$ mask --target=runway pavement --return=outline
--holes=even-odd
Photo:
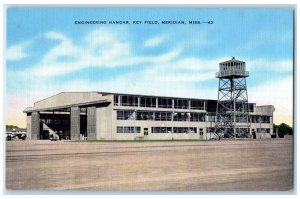
[[[293,160],[292,139],[267,139],[265,140],[245,140],[166,142],[81,142],[59,141],[55,142],[47,141],[16,141],[6,142],[6,189],[11,190],[87,190],[110,191],[284,191],[293,189]]]

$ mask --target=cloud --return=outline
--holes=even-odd
[[[26,49],[31,43],[30,41],[26,41],[15,45],[13,45],[7,48],[6,53],[6,60],[11,61],[18,61],[23,59],[27,57],[28,57],[28,55],[25,51]]]
[[[264,84],[257,86],[249,86],[248,91],[249,101],[257,103],[257,105],[272,105],[275,107],[274,118],[274,123],[279,124],[283,122],[288,123],[286,124],[292,125],[293,116],[293,79],[291,74],[290,76],[280,79],[272,80],[264,83]]]
[[[247,70],[251,71],[256,70],[260,70],[276,72],[292,72],[293,70],[293,60],[289,59],[273,60],[275,59],[265,59],[259,58],[261,59],[252,59],[246,60],[247,68]]]
[[[163,43],[166,39],[166,35],[161,35],[157,36],[147,39],[143,44],[144,47],[154,47],[158,46]]]
[[[166,62],[177,57],[181,54],[183,47],[178,46],[158,56],[140,55],[136,55],[123,30],[122,34],[118,31],[105,28],[100,28],[90,32],[82,38],[76,43],[74,42],[64,34],[57,32],[49,32],[44,35],[46,39],[56,40],[59,42],[45,54],[38,63],[25,70],[25,72],[34,76],[41,76],[45,78],[49,78],[64,75],[83,69],[96,67],[97,68],[133,67],[143,64],[154,64]]]
[[[45,36],[47,39],[59,40],[63,41],[67,41],[68,39],[66,36],[61,33],[52,31],[48,32],[45,34]]]

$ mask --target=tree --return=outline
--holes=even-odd
[[[6,129],[19,128],[18,126],[12,125],[6,125]]]
[[[293,135],[293,128],[288,125],[284,123],[279,124],[281,125],[277,125],[275,124],[273,125],[274,129],[274,132],[277,127],[278,129],[278,137],[283,138],[285,134],[286,135]]]

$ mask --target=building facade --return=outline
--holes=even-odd
[[[216,138],[214,133],[217,100],[183,98],[159,96],[138,95],[114,93],[94,92],[63,92],[40,101],[36,102],[33,107],[29,107],[24,110],[27,116],[27,128],[28,138],[33,139],[48,139],[54,134],[58,134],[62,139],[81,140],[136,140],[140,139],[147,140],[197,139],[206,140]],[[273,133],[273,113],[275,109],[272,105],[258,106],[254,103],[249,103],[250,126],[249,130],[249,137],[256,138],[270,138]],[[239,121],[237,116],[237,123],[243,123],[244,121]]]

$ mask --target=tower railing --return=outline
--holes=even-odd
[[[216,74],[215,74],[217,78],[222,77],[230,76],[235,75],[248,77],[249,76],[249,72],[247,71],[241,70],[231,69],[233,70],[228,70],[224,71],[216,72]]]

